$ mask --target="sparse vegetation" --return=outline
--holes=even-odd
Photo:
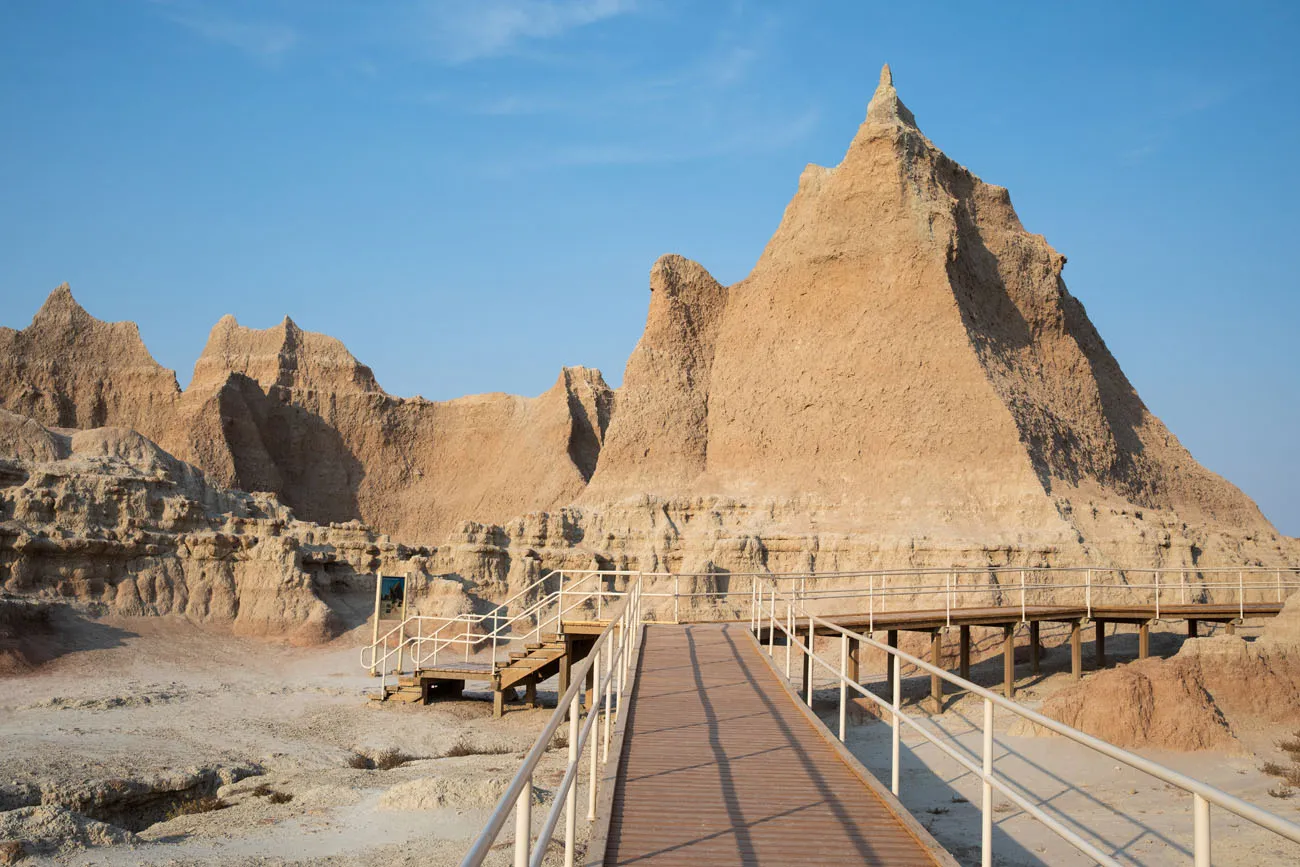
[[[1268,790],[1268,794],[1274,798],[1283,799],[1290,799],[1296,791],[1287,785],[1279,785]]]
[[[251,794],[255,797],[265,797],[273,793],[273,791],[267,784],[263,783],[251,790]]]
[[[192,815],[216,811],[227,808],[231,805],[222,799],[211,795],[204,795],[185,799],[178,801],[166,812],[165,817],[167,821],[186,815]]]
[[[1289,767],[1270,761],[1264,763],[1260,769],[1265,774],[1279,778],[1287,786],[1300,788],[1300,762],[1295,762]]]
[[[418,758],[394,749],[387,749],[368,755],[354,751],[350,755],[347,761],[349,767],[360,770],[392,770]]]
[[[1279,748],[1291,756],[1293,762],[1300,762],[1300,730],[1290,738],[1282,741],[1278,744]]]
[[[268,803],[275,804],[282,804],[287,803],[293,800],[293,795],[288,793],[272,791],[267,797]]]
[[[415,757],[403,753],[395,749],[388,749],[375,754],[372,760],[372,767],[377,770],[390,770],[401,766],[415,759]]]
[[[447,750],[443,752],[442,757],[447,758],[480,755],[499,755],[513,753],[513,749],[502,745],[484,746],[478,745],[462,734]]]

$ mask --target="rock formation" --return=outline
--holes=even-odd
[[[296,642],[318,642],[360,624],[369,613],[374,573],[406,574],[427,604],[429,615],[467,611],[473,602],[458,583],[434,577],[429,550],[406,548],[357,524],[324,526],[297,521],[273,496],[230,491],[211,485],[199,470],[172,457],[135,431],[114,427],[72,432],[56,431],[0,409],[0,443],[17,456],[0,462],[0,671],[15,671],[48,655],[46,628],[56,613],[31,600],[73,601],[92,613],[123,615],[181,615],[193,620],[227,623],[239,634],[284,637]]]
[[[407,542],[428,546],[434,562],[491,595],[551,567],[603,565],[673,571],[827,570],[906,566],[1113,564],[1117,565],[1290,564],[1300,559],[1295,541],[1280,536],[1241,491],[1199,465],[1144,405],[1061,278],[1065,258],[1021,226],[1005,189],[985,183],[933,146],[900,100],[887,66],[856,135],[838,167],[808,166],[776,232],[749,277],[727,288],[686,258],[665,255],[651,269],[648,323],[615,393],[593,369],[565,368],[552,389],[534,399],[493,393],[440,402],[392,397],[338,340],[300,330],[289,318],[271,329],[248,329],[228,315],[215,325],[186,391],[148,355],[133,325],[97,322],[60,286],[25,331],[0,330],[0,407],[29,418],[7,417],[0,429],[3,454],[33,467],[87,459],[90,438],[61,428],[129,427],[201,471],[208,485],[277,495],[298,519],[335,524],[356,519]],[[11,506],[28,513],[32,539],[41,521],[64,520],[42,503],[71,477],[28,468]],[[8,584],[28,574],[44,542],[9,545]],[[117,481],[77,490],[78,502],[112,501]],[[217,505],[222,521],[284,521],[285,515],[251,518]]]
[[[1268,622],[1255,642],[1228,635],[1188,640],[1176,655],[1168,659],[1150,658],[1098,673],[1050,697],[1041,708],[1044,714],[1116,745],[1180,750],[1243,749],[1237,741],[1238,730],[1265,724],[1293,724],[1300,704],[1300,597],[1292,596],[1279,616]],[[1012,733],[1045,735],[1050,733],[1029,725],[1016,725]]]

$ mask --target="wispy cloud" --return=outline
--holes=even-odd
[[[454,64],[512,53],[526,42],[556,38],[572,30],[632,12],[636,5],[635,0],[481,0],[474,2],[459,0],[427,0],[423,7],[428,40],[436,56],[445,61]]]
[[[169,20],[210,42],[231,47],[260,60],[277,61],[297,46],[300,40],[298,30],[285,25],[261,21],[234,18],[205,4],[180,0],[154,0],[155,4]]]

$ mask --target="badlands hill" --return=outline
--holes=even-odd
[[[728,288],[691,260],[665,255],[651,269],[648,323],[616,392],[594,370],[566,367],[550,390],[535,399],[494,393],[442,402],[392,397],[337,339],[300,330],[291,320],[265,330],[246,329],[228,315],[215,325],[187,390],[150,357],[133,324],[98,322],[60,286],[24,331],[0,329],[0,407],[49,429],[129,428],[221,488],[275,494],[303,522],[359,521],[407,543],[426,545],[440,566],[476,585],[514,584],[545,566],[611,566],[682,571],[832,569],[962,564],[1273,565],[1300,561],[1295,541],[1279,535],[1246,495],[1200,465],[1145,406],[1062,279],[1065,258],[1021,226],[1005,189],[985,183],[933,146],[900,100],[886,66],[863,123],[838,167],[808,166],[776,232],[749,277]]]

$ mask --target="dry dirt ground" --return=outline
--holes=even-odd
[[[490,719],[490,703],[470,699],[422,707],[370,702],[361,693],[377,684],[359,668],[356,639],[314,649],[282,648],[207,631],[169,618],[99,621],[99,639],[110,629],[115,644],[69,653],[28,675],[0,679],[0,801],[0,839],[28,839],[26,864],[457,864],[551,711],[516,709],[499,722]],[[565,749],[553,749],[545,758],[534,795],[548,806],[564,765]],[[413,757],[391,770],[353,768],[387,751]],[[82,808],[72,815],[56,807],[11,811],[36,791],[34,800]],[[225,807],[203,812],[187,812],[214,805],[215,798]],[[111,828],[83,816],[107,819]]]
[[[288,649],[230,637],[167,618],[98,621],[93,641],[27,675],[0,680],[0,799],[0,838],[28,839],[26,863],[87,865],[456,864],[550,711],[516,710],[493,722],[487,702],[466,700],[421,707],[373,704],[361,696],[375,682],[358,669],[355,636],[319,649]],[[1125,862],[1156,865],[1190,861],[1190,796],[1060,739],[1009,736],[1007,715],[999,715],[996,769],[1080,828],[1089,828]],[[979,863],[979,782],[915,735],[904,738],[901,798],[963,863]],[[1267,794],[1276,781],[1258,771],[1286,731],[1245,732],[1241,754],[1148,754],[1174,767],[1291,819],[1300,819],[1300,797],[1282,801]],[[995,795],[997,863],[1068,865],[1087,863],[1055,835]],[[1300,864],[1300,847],[1288,847],[1233,816],[1214,811],[1215,864]],[[935,720],[956,747],[978,758],[980,703],[950,696],[947,711]],[[849,745],[874,772],[889,780],[889,728],[864,718],[850,730]],[[1020,698],[1032,707],[1069,682],[1067,649],[1055,648],[1046,655],[1044,677],[1023,683]],[[563,769],[564,750],[554,748],[545,760],[535,797],[546,805]],[[414,758],[391,771],[350,767],[390,749]],[[995,658],[975,666],[975,679],[996,683],[1001,662]],[[1153,636],[1153,652],[1172,653],[1180,639],[1171,634]],[[1123,661],[1136,653],[1124,636],[1112,638],[1111,654]],[[833,725],[835,691],[824,690],[818,708]],[[928,689],[928,680],[910,678],[906,690],[914,701]],[[222,809],[186,813],[205,798],[219,798]],[[55,806],[11,809],[34,800],[80,808],[74,814]],[[509,852],[502,847],[492,860],[506,864]]]

